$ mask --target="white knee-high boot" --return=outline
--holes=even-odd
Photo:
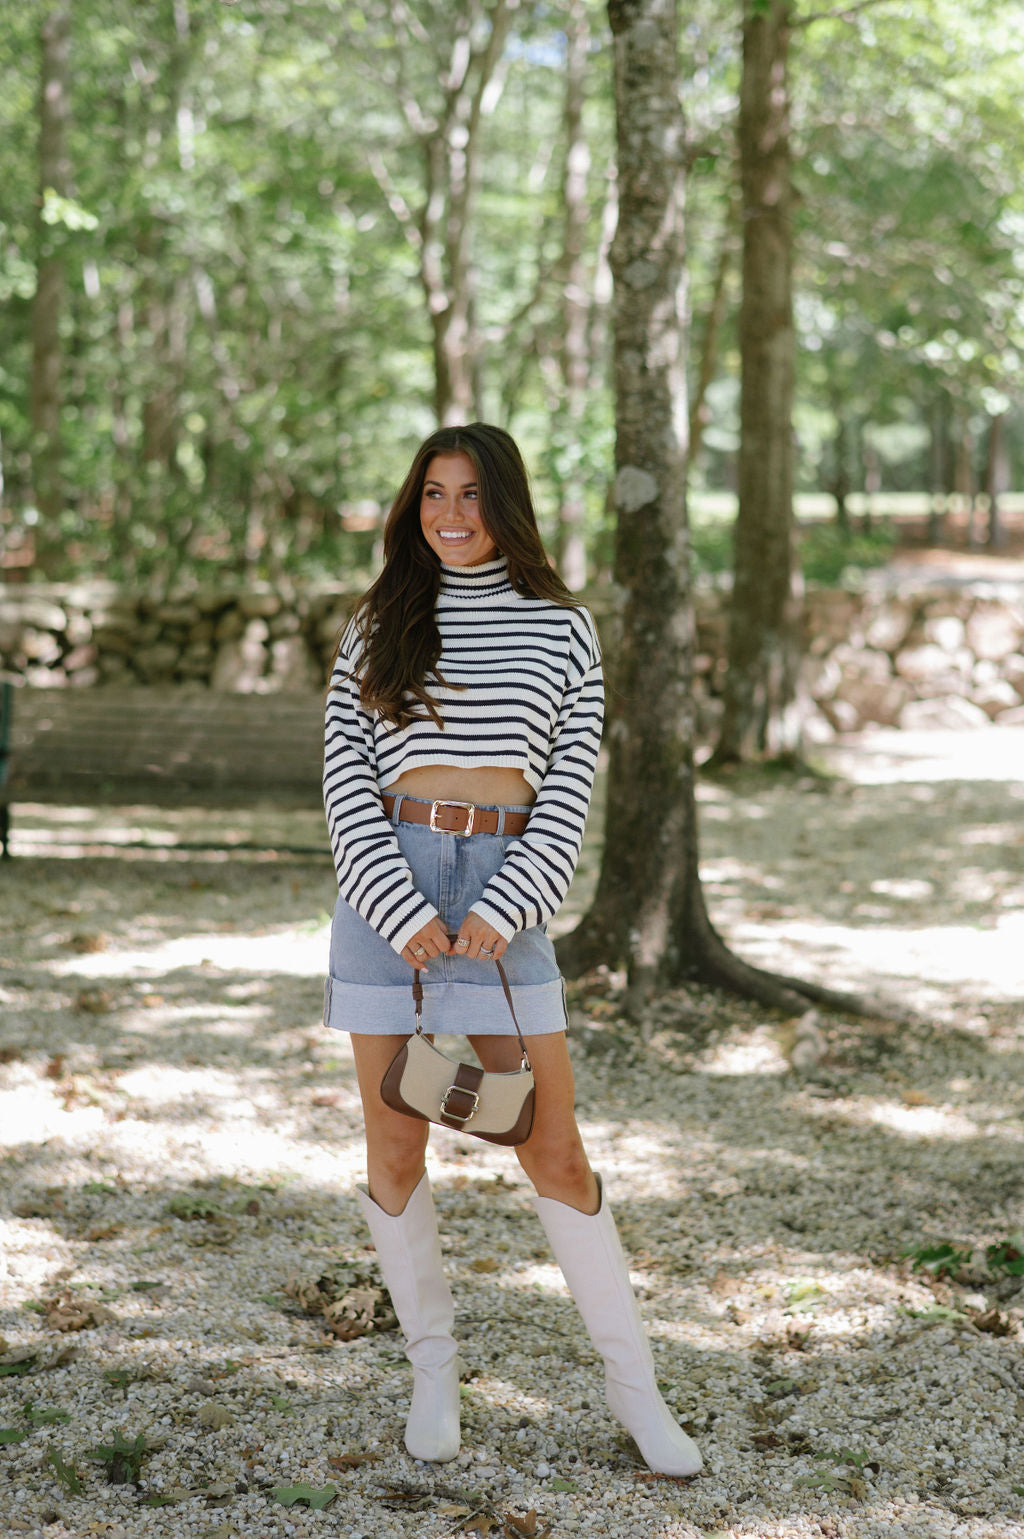
[[[413,1395],[405,1433],[405,1447],[414,1458],[441,1462],[455,1459],[460,1447],[459,1402],[459,1363],[453,1334],[454,1304],[444,1275],[434,1207],[428,1177],[424,1174],[400,1215],[392,1216],[379,1207],[364,1187],[356,1191],[405,1340],[405,1353],[413,1367]]]
[[[591,1342],[604,1360],[608,1408],[633,1437],[651,1471],[682,1476],[698,1473],[704,1464],[699,1449],[674,1420],[657,1387],[653,1359],[629,1278],[627,1264],[599,1176],[601,1207],[596,1215],[587,1215],[556,1200],[535,1196],[534,1203],[551,1247],[586,1326]]]

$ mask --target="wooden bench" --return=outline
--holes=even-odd
[[[44,690],[0,682],[0,837],[4,859],[10,856],[11,807],[19,802],[91,806],[145,804],[166,807],[244,807],[263,801],[291,807],[316,806],[321,797],[323,699],[320,694],[227,694],[185,687],[106,687]]]

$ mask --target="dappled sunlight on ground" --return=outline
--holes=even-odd
[[[993,743],[951,750],[940,777],[938,741],[911,755],[845,744],[862,769],[852,780],[728,776],[700,785],[706,895],[716,923],[747,958],[833,985],[888,993],[916,1014],[901,1027],[816,1011],[820,1050],[808,1067],[794,1068],[795,1024],[750,1004],[691,989],[665,996],[640,1027],[622,1016],[614,983],[570,991],[578,1109],[587,1144],[616,1214],[669,1405],[705,1449],[708,1473],[688,1486],[646,1481],[602,1404],[600,1371],[548,1251],[514,1156],[438,1130],[429,1157],[465,1367],[465,1461],[435,1473],[399,1449],[410,1380],[393,1331],[339,1343],[284,1293],[289,1277],[376,1266],[352,1192],[363,1171],[360,1106],[349,1039],[319,1025],[333,874],[314,815],[240,814],[236,838],[276,837],[278,849],[211,850],[224,816],[35,810],[17,818],[19,858],[0,874],[0,1363],[19,1350],[33,1358],[25,1377],[0,1377],[0,1426],[21,1427],[26,1401],[65,1409],[73,1419],[3,1448],[11,1511],[40,1520],[58,1504],[70,1531],[168,1539],[229,1523],[240,1535],[265,1521],[268,1490],[287,1479],[338,1485],[334,1530],[390,1539],[435,1539],[434,1517],[383,1505],[382,1491],[462,1482],[524,1512],[533,1505],[561,1535],[856,1539],[1024,1539],[1018,1462],[1024,1308],[1018,1277],[986,1259],[1024,1230],[1024,889],[1019,784],[993,772],[1008,753]],[[117,1428],[152,1439],[140,1488],[108,1486],[83,1455]],[[47,1311],[63,1292],[107,1310],[94,1326],[63,1336]],[[86,1493],[69,1499],[45,1462],[49,1446],[78,1458]],[[952,1277],[928,1269],[929,1247],[948,1240],[966,1260]],[[582,906],[596,867],[595,823],[573,905]],[[287,1519],[297,1537],[327,1530],[314,1514]],[[973,762],[989,771],[967,781],[948,777]],[[229,1417],[216,1431],[201,1418],[213,1408]]]

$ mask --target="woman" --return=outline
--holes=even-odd
[[[486,1071],[518,1069],[521,1054],[492,959],[503,957],[537,1082],[531,1137],[515,1151],[536,1192],[535,1206],[594,1345],[605,1360],[608,1403],[656,1472],[687,1475],[699,1471],[702,1457],[663,1404],[608,1202],[588,1162],[576,1122],[563,987],[545,925],[565,896],[578,859],[600,738],[603,699],[599,649],[592,621],[549,565],[538,532],[525,468],[515,442],[499,427],[475,424],[438,430],[422,444],[386,521],[383,571],[360,602],[340,642],[327,699],[324,790],[340,892],[333,927],[324,1023],[350,1032],[366,1123],[368,1187],[358,1193],[406,1342],[415,1382],[404,1442],[413,1457],[450,1461],[459,1450],[459,1385],[452,1298],[445,1280],[425,1158],[429,1125],[385,1106],[379,1089],[384,1073],[412,1029],[411,970],[421,973],[426,1031],[466,1034]]]

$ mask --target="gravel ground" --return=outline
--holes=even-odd
[[[410,1378],[393,1329],[340,1340],[285,1292],[290,1278],[373,1288],[376,1266],[351,1193],[361,1174],[360,1118],[348,1041],[318,1026],[332,870],[321,852],[278,858],[180,846],[212,839],[213,817],[33,809],[18,817],[18,860],[0,873],[0,1203],[0,1523],[5,1536],[329,1536],[375,1539],[452,1534],[764,1539],[1024,1536],[1024,1301],[1013,1240],[1024,1250],[1024,886],[1019,735],[995,729],[955,744],[871,738],[831,751],[846,780],[730,778],[702,788],[706,894],[718,924],[744,954],[782,970],[886,994],[918,1015],[900,1029],[825,1013],[796,1023],[698,990],[664,998],[639,1029],[621,1021],[614,977],[593,979],[573,999],[580,1121],[617,1213],[669,1403],[706,1451],[707,1471],[689,1483],[650,1479],[602,1406],[599,1372],[509,1154],[441,1132],[429,1157],[466,1359],[463,1454],[452,1466],[417,1465],[400,1448]],[[258,813],[234,820],[237,835],[323,848],[317,816]],[[160,849],[111,849],[144,828]],[[572,902],[585,903],[590,868]]]

